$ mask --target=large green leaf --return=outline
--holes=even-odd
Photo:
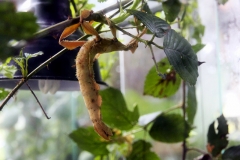
[[[185,137],[186,138],[187,138],[191,128],[190,128],[189,124],[185,121],[181,115],[177,114],[161,114],[160,116],[156,118],[149,132],[150,136],[154,139],[158,141],[170,143],[174,143],[183,141]]]
[[[164,51],[166,54],[170,63],[174,68],[175,71],[179,74],[182,79],[188,82],[192,85],[195,85],[197,80],[198,74],[198,60],[196,55],[193,51],[189,42],[178,34],[178,33],[171,29],[164,37],[163,48],[164,46]]]
[[[139,114],[138,109],[136,106],[132,112],[128,110],[126,103],[122,94],[119,90],[110,87],[106,89],[99,92],[102,97],[102,101],[101,110],[103,121],[113,128],[117,128],[121,130],[128,130],[134,127],[134,125],[138,122]]]
[[[169,30],[171,28],[169,24],[165,21],[160,18],[157,17],[151,14],[149,14],[139,11],[135,10],[131,10],[129,9],[126,11],[133,15],[143,23],[156,37],[160,38],[164,36]]]
[[[187,106],[186,113],[187,111],[188,122],[191,124],[193,124],[195,115],[197,110],[197,102],[196,95],[195,86],[190,86],[188,87],[187,102]]]
[[[181,2],[180,4],[179,0],[167,0],[167,1],[162,3],[163,10],[166,16],[167,21],[172,22],[175,20],[179,13],[181,8]]]
[[[160,98],[167,97],[168,97],[174,94],[179,88],[181,83],[181,79],[178,74],[174,71],[167,58],[165,58],[158,62],[157,65],[161,73],[164,73],[166,78],[165,79],[162,77],[157,75],[156,71],[156,67],[154,66],[151,68],[146,77],[144,85],[144,95],[149,95]]]
[[[104,140],[99,136],[96,133],[92,127],[88,127],[90,128],[79,128],[71,133],[70,132],[69,137],[75,142],[76,142],[80,149],[85,150],[95,155],[105,155],[109,153],[109,152],[106,147],[106,146],[110,143]]]
[[[152,145],[150,143],[143,140],[139,140],[135,142],[134,141],[132,148],[133,146],[131,154],[127,157],[127,160],[160,160],[160,159],[154,152],[150,151],[150,149]]]
[[[4,60],[8,57],[13,56],[13,49],[8,45],[11,39],[12,40],[25,40],[29,38],[37,31],[38,27],[37,23],[36,22],[36,18],[32,12],[16,12],[14,4],[11,2],[3,1],[5,2],[0,2],[0,36],[1,34],[0,43],[0,60]]]
[[[209,127],[207,136],[208,142],[208,151],[214,156],[212,157],[217,157],[226,146],[227,146],[228,142],[227,136],[228,132],[228,127],[227,122],[224,116],[222,114],[221,116],[217,118],[218,125],[217,129],[215,129],[214,124],[216,122],[212,122]]]

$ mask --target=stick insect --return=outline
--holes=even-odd
[[[76,75],[80,85],[80,89],[82,93],[86,107],[87,107],[91,121],[92,121],[95,131],[102,137],[108,141],[112,135],[111,129],[102,121],[100,109],[102,101],[102,99],[98,92],[99,90],[99,86],[94,79],[93,64],[95,57],[99,56],[97,54],[112,52],[112,51],[131,50],[133,53],[137,47],[137,40],[132,40],[127,46],[118,41],[116,37],[116,29],[110,27],[114,38],[112,39],[106,38],[102,38],[95,29],[91,26],[89,22],[85,20],[89,16],[94,12],[87,10],[81,11],[80,22],[69,27],[65,28],[61,35],[59,40],[59,44],[71,50],[79,46],[82,46],[79,51],[76,58]],[[75,31],[81,25],[85,33],[90,34],[95,36],[95,38],[91,40],[87,41],[69,41],[63,40]],[[111,27],[111,23],[109,19],[109,23]]]

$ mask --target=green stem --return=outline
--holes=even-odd
[[[177,109],[181,109],[183,107],[181,105],[177,105],[177,106],[172,107],[162,113],[166,113],[165,114]]]

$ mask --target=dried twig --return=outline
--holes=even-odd
[[[25,83],[35,98],[40,107],[48,120],[49,119],[52,117],[48,117],[48,116],[42,106],[40,102],[35,94],[27,82],[25,82]]]

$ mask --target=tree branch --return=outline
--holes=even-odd
[[[65,28],[69,26],[74,24],[79,23],[80,17],[79,19],[79,15],[78,17],[66,20],[51,26],[41,30],[41,31],[38,32],[34,34],[34,35],[31,40],[43,37],[52,33],[56,32],[60,32]],[[104,9],[96,12],[92,14],[93,18],[95,15],[104,15],[109,12],[113,10],[118,8],[118,3],[115,4]],[[133,0],[126,0],[122,2],[122,5],[125,6],[127,5],[128,6],[133,3]]]

